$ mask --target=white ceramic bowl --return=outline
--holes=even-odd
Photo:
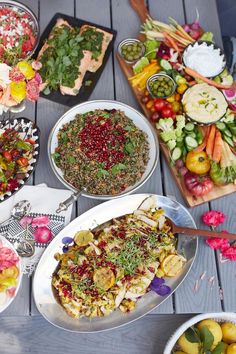
[[[19,268],[19,273],[18,280],[15,293],[13,297],[7,297],[4,303],[0,303],[0,313],[1,313],[12,303],[16,296],[19,290],[21,283],[22,277],[21,264],[20,257],[18,263],[17,267]],[[4,237],[0,235],[0,242],[3,242],[3,246],[9,248],[14,251],[15,254],[19,257],[16,251],[11,243]]]
[[[200,321],[207,319],[212,319],[219,323],[224,322],[230,322],[234,324],[236,324],[236,315],[235,313],[225,312],[220,312],[218,313],[207,313],[198,315],[185,322],[185,323],[181,325],[171,337],[167,343],[163,354],[172,354],[172,352],[175,346],[177,341],[184,332],[190,327],[194,325]]]
[[[58,179],[68,188],[76,192],[75,188],[66,181],[63,176],[63,171],[57,167],[52,156],[58,144],[57,135],[62,126],[75,118],[76,114],[81,114],[98,109],[105,109],[110,110],[114,109],[123,111],[128,118],[130,118],[137,127],[146,133],[149,144],[149,160],[147,164],[146,169],[141,178],[133,185],[128,187],[121,193],[117,195],[97,195],[88,193],[84,191],[82,195],[90,198],[104,200],[117,198],[132,193],[142,186],[151,176],[157,164],[159,157],[159,146],[156,132],[145,116],[133,108],[121,102],[109,100],[95,100],[82,103],[75,106],[66,112],[57,122],[50,134],[48,142],[48,155],[51,166]]]

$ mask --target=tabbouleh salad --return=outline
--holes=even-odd
[[[142,131],[120,110],[101,110],[97,109],[83,114],[77,114],[73,120],[63,126],[58,133],[58,145],[53,155],[54,160],[57,166],[63,171],[65,180],[78,190],[86,186],[88,192],[92,194],[109,195],[115,195],[121,193],[128,187],[133,185],[140,179],[144,172],[149,159],[149,144],[147,140],[147,135]]]

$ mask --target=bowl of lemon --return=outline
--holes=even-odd
[[[236,354],[236,313],[231,313],[222,312],[220,313],[210,313],[198,315],[189,320],[179,327],[169,340],[164,350],[164,354],[232,354]]]

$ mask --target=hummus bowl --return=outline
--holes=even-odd
[[[216,88],[205,83],[200,83],[202,84],[197,84],[187,90],[184,94],[182,100],[183,108],[186,116],[196,124],[205,125],[212,124],[220,120],[225,114],[227,110],[228,106],[227,102],[222,92]]]

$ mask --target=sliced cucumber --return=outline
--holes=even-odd
[[[223,135],[223,139],[232,147],[234,147],[234,143],[232,139],[230,139],[232,138],[226,135]]]
[[[182,144],[184,136],[179,136],[181,137],[177,137],[176,140],[177,142],[181,142]]]
[[[182,153],[182,151],[179,147],[175,147],[173,151],[171,156],[172,160],[176,161],[177,160],[181,157]]]
[[[160,62],[161,67],[165,70],[171,70],[172,68],[171,64],[166,60],[165,59],[161,59]]]
[[[187,136],[193,137],[192,138],[196,139],[196,133],[193,131],[189,132],[188,131]]]
[[[185,130],[188,131],[193,131],[195,126],[194,125],[193,123],[189,122],[185,125]]]
[[[232,134],[230,130],[229,129],[225,129],[223,132],[223,134],[229,137],[232,137]]]
[[[226,129],[227,129],[226,124],[222,122],[218,122],[217,124],[216,122],[216,127],[220,130],[222,131]]]
[[[192,149],[197,147],[198,145],[198,143],[196,139],[190,136],[186,136],[185,138],[185,142],[187,146],[187,147],[192,148]]]
[[[201,144],[203,141],[203,136],[202,131],[198,128],[196,128],[196,137],[198,144]]]

